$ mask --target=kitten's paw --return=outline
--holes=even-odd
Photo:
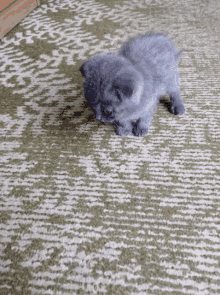
[[[138,126],[140,125],[135,125],[133,129],[133,133],[136,137],[137,136],[141,137],[147,135],[149,132],[149,128]]]
[[[185,108],[183,104],[179,105],[172,105],[171,108],[171,112],[175,115],[183,115],[185,112]]]
[[[123,137],[130,135],[132,135],[132,130],[126,129],[120,126],[121,127],[117,127],[116,130],[116,134]]]

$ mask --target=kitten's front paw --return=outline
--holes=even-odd
[[[149,128],[138,126],[140,125],[135,125],[133,129],[133,133],[135,136],[139,136],[139,137],[147,135],[149,132]]]
[[[117,126],[116,129],[116,134],[120,136],[124,136],[123,137],[125,136],[132,135],[132,130],[127,129],[120,126]]]
[[[179,105],[172,105],[171,108],[171,112],[175,115],[183,115],[185,112],[185,108],[183,104]]]

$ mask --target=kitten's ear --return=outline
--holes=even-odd
[[[88,63],[88,61],[85,61],[80,68],[81,75],[82,74],[85,78],[86,72],[86,66]]]
[[[136,72],[133,68],[127,68],[122,70],[113,81],[113,88],[117,91],[122,94],[121,100],[123,97],[127,98],[134,103],[137,104],[140,102],[140,98],[141,96],[144,83],[143,78],[140,73]]]
[[[133,75],[129,73],[125,72],[123,72],[113,80],[113,85],[114,89],[119,90],[124,96],[128,98],[132,96],[135,87],[134,82]]]

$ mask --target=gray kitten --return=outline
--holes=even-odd
[[[171,112],[176,115],[181,115],[185,113],[184,105],[180,94],[180,90],[178,70],[177,66],[178,58],[181,53],[175,50],[170,40],[164,34],[146,34],[131,39],[120,49],[119,54],[110,53],[97,55],[90,60],[84,62],[80,69],[81,73],[85,77],[84,88],[84,95],[95,115],[97,120],[113,123],[116,128],[116,133],[121,136],[133,135],[138,136],[143,136],[147,134],[151,123],[155,108],[159,101],[160,96],[167,93],[169,94],[171,103]]]

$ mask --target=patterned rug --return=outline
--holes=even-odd
[[[10,295],[19,294],[59,295],[88,294],[207,295],[220,294],[220,73],[220,0],[41,0],[41,4],[0,41],[0,126],[1,130],[0,155],[0,294]],[[174,116],[169,111],[169,99],[165,96],[157,109],[148,135],[144,137],[121,137],[116,135],[113,126],[96,121],[84,98],[83,91],[83,78],[79,70],[83,61],[98,53],[117,50],[128,38],[146,32],[163,32],[175,41],[178,50],[184,49],[180,62],[181,92],[187,112],[184,116]]]

